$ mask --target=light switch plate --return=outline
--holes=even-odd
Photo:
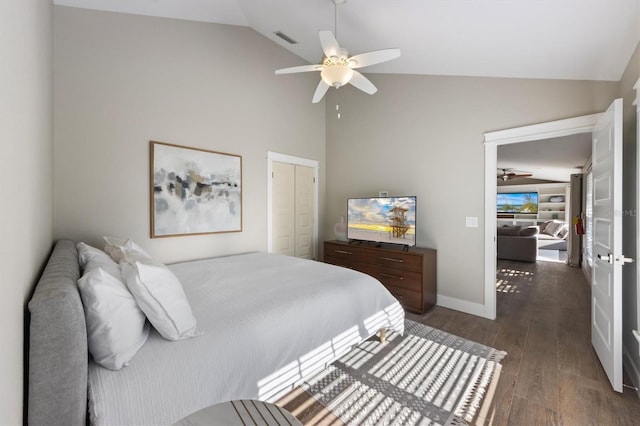
[[[466,227],[478,227],[478,218],[476,217],[466,217]]]

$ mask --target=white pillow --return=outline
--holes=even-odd
[[[101,268],[105,271],[119,280],[122,281],[121,271],[119,265],[106,253],[83,242],[81,242],[76,245],[78,251],[79,263],[84,274],[95,269]]]
[[[545,233],[554,237],[556,237],[561,230],[563,225],[564,225],[564,222],[554,220],[554,221],[548,224],[545,228]]]
[[[125,240],[112,237],[103,237],[105,244],[105,251],[115,262],[119,263],[123,261],[131,262],[140,261],[148,262],[152,260],[150,255],[146,253],[143,249],[131,240],[130,238]]]
[[[565,239],[567,236],[569,231],[568,224],[564,223],[565,224],[562,224],[556,234],[557,239],[558,238]]]
[[[129,289],[134,296],[138,305],[146,315],[150,322],[163,337],[169,340],[180,340],[203,334],[196,329],[197,324],[189,303],[186,297],[182,286],[177,277],[164,265],[156,263],[145,263],[136,261],[131,263],[121,262],[122,275]]]
[[[101,268],[96,268],[85,273],[78,281],[78,285],[83,302],[85,313],[87,328],[88,345],[95,362],[110,370],[118,370],[126,366],[148,338],[149,330],[144,314],[137,305],[135,300],[123,282]]]

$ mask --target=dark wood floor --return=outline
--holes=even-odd
[[[408,318],[508,352],[494,397],[492,425],[640,425],[640,400],[634,390],[626,388],[623,394],[613,392],[590,343],[590,293],[588,285],[581,271],[561,263],[545,262],[532,263],[499,261],[497,287],[497,319],[493,321],[437,306],[422,316],[407,313]],[[298,389],[281,400],[281,404],[305,424],[336,425],[341,424],[325,409]]]

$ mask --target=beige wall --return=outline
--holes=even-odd
[[[625,98],[637,73],[637,52],[622,84],[585,82],[388,75],[368,75],[380,90],[372,98],[349,87],[329,92],[326,107],[309,103],[318,75],[274,76],[273,69],[298,64],[302,61],[248,28],[207,24],[55,7],[55,59],[54,175],[51,162],[51,4],[45,0],[3,1],[0,10],[2,73],[0,104],[2,151],[7,176],[19,176],[20,185],[4,185],[3,198],[17,207],[1,219],[4,234],[0,311],[1,337],[6,349],[0,352],[0,423],[21,424],[23,305],[54,238],[67,237],[96,244],[102,234],[131,236],[163,262],[266,248],[266,150],[318,160],[321,165],[321,207],[324,202],[324,175],[327,189],[326,212],[321,208],[321,237],[332,238],[333,224],[344,214],[347,196],[375,195],[379,190],[418,195],[418,244],[438,248],[438,290],[444,297],[476,304],[483,304],[483,228],[464,228],[464,216],[477,216],[483,224],[483,132],[603,111],[622,85]],[[152,139],[240,154],[244,165],[244,233],[149,240],[148,141]],[[339,103],[342,117],[337,121],[335,104]]]
[[[637,226],[638,215],[637,204],[638,200],[637,127],[636,106],[632,104],[636,97],[636,92],[633,87],[640,76],[640,44],[639,44],[627,66],[621,81],[618,97],[623,97],[623,146],[623,252],[625,256],[635,259],[634,263],[623,265],[623,340],[625,356],[625,367],[628,374],[635,386],[640,386],[640,355],[638,342],[633,335],[632,331],[638,329],[638,318],[637,263],[638,259],[637,246],[638,231]]]
[[[22,424],[23,404],[23,351],[25,307],[33,285],[51,248],[52,238],[52,50],[52,6],[49,0],[0,1],[0,59],[0,159],[3,168],[2,205],[0,212],[0,231],[3,241],[0,247],[0,340],[0,424]]]
[[[484,213],[484,159],[483,132],[504,129],[604,111],[617,92],[618,82],[565,81],[368,74],[379,90],[375,95],[369,96],[350,87],[330,92],[327,101],[327,199],[325,230],[346,214],[346,197],[377,195],[379,190],[387,190],[393,195],[418,195],[417,240],[419,245],[438,249],[438,302],[474,310],[484,305]],[[465,216],[478,216],[480,227],[465,228]],[[335,113],[336,103],[340,106],[341,119]],[[324,237],[332,238],[328,231]]]
[[[321,203],[325,157],[324,105],[310,103],[318,75],[275,76],[274,69],[302,64],[301,60],[249,28],[93,11],[55,6],[54,71],[55,94],[55,193],[54,236],[82,240],[99,245],[101,235],[130,236],[159,260],[167,262],[252,250],[266,250],[267,238],[267,150],[320,161]],[[243,232],[150,240],[149,235],[149,140],[161,141],[242,155],[243,164]]]

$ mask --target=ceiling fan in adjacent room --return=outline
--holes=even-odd
[[[382,63],[397,58],[401,55],[400,49],[384,49],[351,56],[348,50],[339,46],[337,39],[337,13],[338,5],[346,3],[346,0],[331,0],[335,6],[335,35],[330,31],[320,31],[319,36],[321,45],[324,53],[322,63],[320,64],[298,66],[276,70],[274,74],[284,74],[315,71],[320,71],[321,79],[312,98],[312,103],[318,103],[330,87],[340,88],[348,83],[369,94],[374,94],[377,90],[374,84],[355,69]]]
[[[502,169],[498,169],[498,173],[497,178],[502,180],[506,182],[507,181],[511,179],[518,178],[530,177],[533,175],[530,173],[525,172],[521,173],[516,173],[512,171],[513,169],[508,168],[504,168]]]

